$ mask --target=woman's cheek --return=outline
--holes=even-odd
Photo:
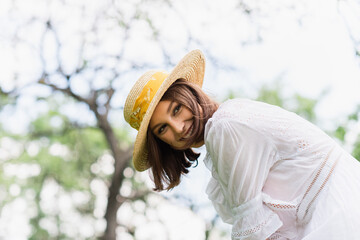
[[[162,140],[166,143],[170,145],[171,145],[172,142],[171,137],[169,133],[165,133],[167,134],[163,135]]]

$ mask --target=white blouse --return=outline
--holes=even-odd
[[[216,210],[225,223],[233,224],[232,239],[295,239],[302,234],[302,226],[308,222],[319,195],[327,186],[328,181],[339,157],[344,152],[333,140],[317,127],[295,114],[278,107],[264,103],[243,99],[232,99],[222,104],[207,123],[205,129],[205,142],[207,153],[205,164],[212,174],[211,178],[206,191]]]

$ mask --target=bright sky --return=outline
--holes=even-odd
[[[358,91],[360,87],[360,60],[354,54],[354,46],[348,31],[360,39],[359,5],[351,5],[353,1],[319,0],[303,0],[299,1],[279,0],[268,1],[264,0],[253,1],[221,0],[184,0],[174,2],[173,10],[161,1],[144,1],[141,7],[153,21],[154,26],[160,28],[159,41],[175,64],[189,49],[198,48],[203,49],[208,60],[204,87],[207,92],[215,94],[219,99],[223,99],[229,89],[236,89],[245,96],[255,97],[258,89],[264,84],[273,84],[276,79],[280,78],[285,96],[290,96],[295,92],[316,99],[326,89],[328,93],[316,109],[324,128],[331,127],[333,123],[350,113],[360,101]],[[66,24],[61,30],[64,36],[71,36],[69,47],[63,52],[69,70],[77,62],[73,54],[78,39],[82,35],[73,35],[79,28],[85,31],[83,35],[89,39],[96,39],[96,36],[86,32],[89,27],[86,21],[93,19],[94,12],[106,6],[106,1],[85,1],[87,16],[79,17],[75,7],[63,7],[55,1],[50,4],[46,0],[16,1],[19,11],[10,12],[9,7],[13,1],[9,0],[1,0],[0,6],[0,86],[5,90],[12,89],[16,83],[12,79],[14,72],[20,72],[19,85],[30,83],[38,73],[40,65],[34,54],[34,50],[22,44],[14,51],[11,37],[16,26],[20,25],[33,15],[46,19],[47,15],[55,16]],[[145,22],[135,23],[129,33],[130,40],[125,47],[124,58],[130,62],[150,63],[155,67],[167,69],[158,42],[154,40]],[[46,108],[45,104],[37,103],[30,95],[38,94],[49,95],[45,88],[28,88],[27,92],[29,96],[20,99],[20,108],[13,113],[10,108],[0,115],[1,120],[7,128],[15,132],[24,132],[27,126],[25,119],[33,118]],[[172,194],[185,194],[197,204],[212,208],[204,192],[209,175],[201,160],[198,166]],[[108,54],[120,49],[121,32],[111,32],[111,22],[104,21],[101,25],[101,40],[99,46],[87,52],[88,56],[96,56],[102,53]],[[203,239],[203,227],[201,219],[181,210],[177,207],[165,205],[164,211],[178,216],[180,213],[194,219],[194,223],[199,229],[194,239]],[[38,42],[42,27],[36,24],[20,34],[30,42]],[[141,72],[131,72],[115,84],[128,90]],[[75,118],[86,116],[86,107],[65,106],[63,111]],[[52,68],[55,46],[51,42],[53,36],[48,35],[46,42],[48,68]],[[114,2],[124,10],[125,19],[133,13],[136,0]],[[174,239],[185,239],[185,232],[176,232],[177,226],[188,223],[176,219],[168,223],[175,233]],[[80,94],[87,94],[87,79],[77,79],[72,87]],[[239,2],[244,2],[254,9],[251,18],[239,13],[238,6]],[[17,223],[27,207],[25,202],[17,201],[19,212],[11,220]],[[100,86],[105,83],[100,76],[94,77],[94,84]],[[210,217],[213,212],[205,210],[200,214],[204,217]],[[143,235],[137,239],[156,238],[155,235]],[[117,104],[122,105],[125,99],[119,94]],[[128,66],[126,62],[120,62],[117,67],[124,68]],[[18,188],[13,185],[12,194],[18,194]],[[259,34],[264,40],[259,43],[255,42]],[[1,223],[8,221],[3,212]],[[188,32],[195,40],[189,43]],[[86,117],[86,121],[95,121],[90,117]],[[159,227],[155,226],[148,226],[151,230]],[[17,235],[11,235],[16,239],[22,239]],[[162,239],[162,232],[156,239]],[[25,228],[25,235],[30,230]],[[118,63],[105,62],[110,65]],[[214,57],[218,62],[211,61]],[[46,9],[51,5],[51,10]]]

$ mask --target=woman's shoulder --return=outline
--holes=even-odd
[[[205,132],[208,132],[211,128],[215,131],[221,131],[225,129],[231,128],[232,130],[236,126],[238,127],[244,124],[249,115],[253,108],[252,105],[257,103],[254,101],[249,99],[239,98],[231,99],[227,100],[221,104],[217,110],[213,115],[208,121],[205,128]]]
[[[229,99],[222,103],[212,117],[215,120],[226,119],[230,120],[231,119],[239,119],[239,117],[243,117],[247,115],[257,114],[263,112],[267,109],[275,107],[269,104],[257,101],[244,98],[236,98],[234,99]]]
[[[235,98],[237,99],[231,99],[227,100],[220,104],[220,105],[216,112],[214,113],[213,118],[222,118],[232,114],[230,113],[233,113],[238,112],[245,108],[251,101],[252,100],[240,98]]]
[[[279,115],[283,115],[281,116],[293,118],[295,114],[278,106],[274,105],[264,102],[253,100],[245,98],[236,98],[234,99],[230,99],[225,101],[219,106],[218,110],[214,113],[213,117],[216,118],[236,117],[234,118],[243,117],[251,117],[255,116],[262,117],[273,117]]]
[[[245,98],[234,98],[232,99],[228,99],[224,101],[224,102],[220,104],[218,111],[221,110],[223,110],[227,108],[238,107],[244,107],[249,104],[251,104],[256,101]]]
[[[262,102],[243,98],[238,98],[234,99],[231,99],[224,102],[220,105],[218,109],[208,121],[206,125],[206,130],[209,130],[213,128],[219,128],[221,129],[228,126],[234,126],[243,128],[244,127],[256,130],[262,132],[272,132],[276,126],[281,126],[285,124],[294,124],[303,123],[305,120],[293,113],[283,109],[277,106]]]

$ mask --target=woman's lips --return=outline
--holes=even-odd
[[[182,139],[186,139],[189,138],[193,130],[193,126],[194,128],[193,124],[192,124],[184,135]]]

